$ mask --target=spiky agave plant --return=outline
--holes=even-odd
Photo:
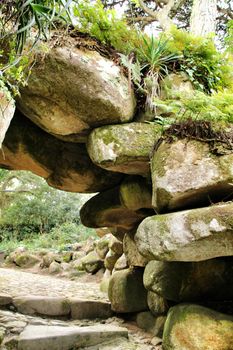
[[[169,52],[167,47],[168,39],[165,40],[163,36],[160,37],[159,40],[156,40],[153,35],[149,38],[143,35],[142,38],[142,45],[139,47],[138,52],[140,59],[143,63],[142,69],[147,71],[146,75],[143,82],[143,88],[147,96],[146,101],[146,108],[150,110],[151,112],[155,112],[156,108],[154,102],[155,98],[159,98],[160,94],[160,82],[169,72],[168,68],[173,62],[177,61],[181,57],[176,54]]]
[[[15,36],[16,48],[16,53],[21,53],[25,44],[28,35],[31,29],[34,27],[37,33],[35,40],[36,40],[42,35],[46,37],[47,30],[54,22],[54,21],[59,19],[66,20],[64,13],[70,18],[70,8],[72,0],[14,0],[16,1],[3,0],[1,3],[0,13],[1,11],[0,35],[0,39],[11,36]]]

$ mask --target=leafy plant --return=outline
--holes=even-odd
[[[182,94],[177,94],[177,99],[168,99],[163,101],[158,99],[155,102],[160,113],[160,118],[166,119],[168,124],[172,124],[174,121],[191,119],[194,120],[206,120],[210,121],[214,123],[218,123],[222,124],[233,123],[233,96],[232,91],[226,91],[225,91],[216,93],[216,92],[211,95],[208,95],[204,93],[199,91],[195,91],[192,95]]]
[[[137,32],[134,28],[128,26],[126,20],[123,18],[119,18],[119,17],[115,9],[105,9],[101,0],[90,1],[88,0],[80,0],[74,5],[73,12],[77,23],[76,28],[80,31],[88,33],[96,38],[105,44],[111,45],[118,51],[125,54],[129,54],[137,44],[138,39]]]
[[[218,51],[214,43],[212,38],[206,38],[194,36],[184,31],[173,28],[168,37],[168,50],[173,53],[179,54],[180,57],[176,65],[175,70],[180,70],[185,72],[197,90],[209,93],[227,88],[231,88],[233,85],[233,71],[232,63],[229,59],[226,54]]]

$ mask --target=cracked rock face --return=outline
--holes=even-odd
[[[40,51],[36,57],[36,63],[33,67],[27,86],[22,88],[20,97],[18,100],[18,107],[26,116],[43,129],[48,132],[67,141],[81,142],[94,126],[95,127],[107,124],[120,123],[129,121],[133,118],[136,103],[133,92],[128,86],[127,78],[121,72],[120,67],[116,65],[112,61],[101,56],[95,51],[84,50],[77,49],[75,39],[69,38],[69,46],[58,47],[47,50],[47,52]]]
[[[139,226],[135,238],[140,253],[150,260],[175,261],[200,261],[222,256],[233,256],[233,219],[232,215],[233,209],[233,203],[228,203],[209,207],[190,210],[167,214],[154,216],[146,218]]]
[[[153,197],[152,202],[155,208],[161,212],[177,210],[190,207],[208,205],[213,202],[229,198],[229,194],[232,193],[233,171],[233,153],[220,156],[211,154],[207,143],[197,141],[184,139],[173,143],[169,143],[163,142],[154,153],[152,159],[151,166],[153,190]]]

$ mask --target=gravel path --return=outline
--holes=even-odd
[[[108,301],[106,295],[100,291],[98,283],[88,282],[71,281],[67,279],[63,279],[50,276],[35,274],[29,272],[6,268],[0,268],[0,294],[7,294],[13,297],[29,295],[51,296],[50,297],[60,296],[68,298],[73,297],[83,299]],[[67,327],[72,326],[89,326],[101,324],[109,324],[126,327],[129,333],[129,339],[126,344],[121,346],[112,348],[108,346],[106,348],[100,346],[88,348],[88,350],[108,350],[112,349],[121,350],[152,350],[161,349],[161,347],[153,345],[152,336],[137,328],[134,323],[125,321],[121,318],[116,317],[112,317],[105,320],[60,320],[50,319],[43,317],[24,315],[8,310],[0,310],[0,330],[5,328],[4,346],[0,346],[0,350],[13,349],[17,350],[19,348],[13,343],[17,343],[18,335],[29,325],[50,325]],[[6,342],[9,342],[8,347]]]
[[[100,300],[107,300],[106,294],[102,293],[99,289],[99,285],[97,283],[89,282],[87,283],[58,278],[50,276],[35,274],[28,272],[11,269],[0,268],[0,289],[1,293],[9,294],[14,297],[19,296],[32,295],[49,296],[54,297],[54,296],[77,297],[81,299]]]

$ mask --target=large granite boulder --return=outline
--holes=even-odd
[[[140,253],[150,260],[177,261],[200,261],[223,256],[233,256],[233,203],[230,202],[225,204],[221,204],[204,208],[189,210],[167,214],[154,216],[146,218],[139,226],[135,238]]]
[[[233,172],[233,150],[230,154],[220,155],[215,155],[210,152],[208,143],[194,140],[183,139],[172,143],[163,142],[154,153],[152,157],[151,166],[153,190],[153,205],[159,212],[168,210],[171,211],[183,208],[186,209],[189,207],[208,205],[213,202],[222,200],[229,197],[232,192]]]
[[[2,148],[2,144],[5,137],[5,135],[9,127],[11,121],[14,115],[15,109],[15,102],[6,88],[1,87],[0,90],[0,149]]]
[[[232,349],[233,339],[233,317],[209,309],[198,305],[186,304],[183,304],[172,307],[169,311],[165,324],[163,336],[163,350],[192,350],[196,349],[201,350],[228,350]]]
[[[67,141],[83,141],[83,137],[88,134],[91,128],[107,124],[112,124],[130,121],[133,117],[135,108],[135,99],[132,89],[129,89],[129,85],[126,77],[121,73],[121,69],[112,60],[102,57],[98,52],[85,49],[85,51],[77,48],[76,39],[67,36],[66,39],[62,38],[62,45],[59,47],[53,47],[46,50],[43,46],[36,54],[36,62],[31,70],[30,78],[27,86],[22,88],[20,97],[18,99],[18,107],[23,113],[35,123],[49,133],[62,138]]]
[[[139,268],[135,268],[119,271],[114,273],[110,279],[108,291],[109,299],[111,303],[111,307],[113,311],[120,313],[136,312],[143,311],[148,309],[147,304],[147,292],[143,285],[143,269]]]
[[[121,175],[119,174],[108,172],[94,165],[91,161],[86,151],[85,145],[66,142],[61,141],[45,132],[33,124],[18,112],[12,121],[5,138],[3,145],[3,152],[0,152],[0,167],[4,167],[8,169],[17,170],[28,170],[46,179],[50,186],[67,191],[76,192],[94,192],[102,190],[112,187],[121,180]]]
[[[153,215],[154,212],[148,199],[148,195],[142,196],[139,198],[136,193],[127,191],[129,192],[123,197],[121,192],[126,193],[125,186],[124,180],[120,186],[98,194],[85,203],[80,212],[81,221],[85,226],[94,228],[103,227],[115,227],[128,231],[135,229],[144,218],[149,215]],[[148,188],[144,183],[140,190],[143,191],[144,187],[147,194]],[[132,198],[136,198],[135,205],[131,204],[133,202]],[[129,181],[128,185],[130,185]]]
[[[177,302],[186,301],[205,301],[232,300],[233,296],[233,282],[232,278],[233,264],[233,257],[228,257],[226,258],[220,258],[199,262],[170,262],[150,261],[146,266],[143,279],[144,281],[144,286],[149,290],[157,294],[166,299]]]
[[[108,126],[101,127],[94,130],[92,132],[88,138],[87,147],[88,152],[93,162],[104,169],[130,174],[143,175],[148,175],[150,171],[149,158],[150,153],[155,143],[159,138],[161,136],[159,127],[152,124],[134,122],[129,124]]]

